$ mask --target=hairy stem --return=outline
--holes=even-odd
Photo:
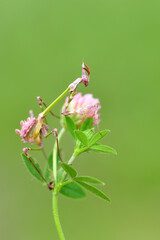
[[[61,240],[65,240],[65,239],[62,228],[60,222],[58,212],[58,193],[54,192],[53,195],[53,213],[56,226],[59,236],[59,239]]]

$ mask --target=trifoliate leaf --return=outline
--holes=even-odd
[[[94,128],[90,129],[88,129],[82,132],[84,133],[85,133],[85,134],[87,137],[88,141],[90,141],[94,134]]]
[[[88,146],[91,146],[103,138],[109,131],[110,130],[105,130],[101,131],[95,134],[90,141],[89,140]]]
[[[74,152],[75,156],[77,156],[82,153],[85,152],[89,151],[90,149],[87,147],[85,146],[84,148],[84,144],[81,143],[80,140],[77,139],[75,148]],[[82,132],[86,135],[86,136],[89,142],[92,137],[94,133],[94,128],[91,129],[88,129]]]

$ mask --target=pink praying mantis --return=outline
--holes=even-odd
[[[37,172],[48,186],[49,190],[52,190],[54,187],[54,183],[53,181],[49,182],[48,183],[42,174],[38,169],[34,163],[31,158],[31,156],[28,152],[28,151],[35,150],[42,150],[43,153],[46,158],[46,155],[43,148],[43,140],[53,134],[56,138],[57,148],[57,153],[62,163],[63,161],[60,155],[59,145],[58,138],[58,133],[57,128],[55,128],[51,131],[48,133],[49,128],[47,122],[46,115],[48,112],[54,117],[59,118],[58,116],[54,114],[51,110],[66,94],[70,92],[67,105],[70,103],[75,95],[76,94],[78,85],[82,82],[84,83],[85,87],[87,87],[89,82],[90,69],[89,68],[87,64],[82,63],[82,74],[81,78],[77,78],[74,82],[70,84],[66,90],[55,100],[48,106],[45,103],[38,95],[37,99],[41,110],[41,112],[38,116],[38,118],[34,117],[33,113],[34,112],[30,111],[30,117],[27,118],[27,121],[22,121],[20,122],[21,128],[21,130],[17,129],[15,130],[17,134],[19,134],[22,139],[24,143],[28,142],[32,144],[35,143],[39,147],[37,148],[33,148],[27,147],[23,148],[23,151],[26,156],[33,166]],[[43,107],[44,105],[45,109]]]

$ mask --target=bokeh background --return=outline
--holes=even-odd
[[[52,215],[51,193],[30,176],[20,156],[21,150],[25,145],[21,142],[19,136],[15,134],[14,129],[19,127],[20,120],[27,118],[29,109],[33,109],[34,113],[38,115],[39,109],[36,98],[39,94],[48,103],[55,99],[72,81],[81,75],[81,64],[83,60],[91,67],[90,87],[79,86],[78,90],[84,93],[91,93],[100,99],[102,105],[100,129],[108,128],[112,132],[102,141],[118,150],[118,156],[91,153],[82,155],[76,159],[74,166],[80,174],[94,176],[107,183],[103,189],[112,200],[110,205],[88,193],[88,197],[82,200],[71,200],[61,195],[59,202],[61,220],[67,240],[108,240],[143,240],[160,239],[160,171],[159,148],[159,127],[160,107],[159,100],[160,86],[159,81],[160,69],[159,65],[160,57],[160,2],[156,0],[149,1],[139,0],[80,0],[75,1],[33,0],[0,0],[0,103],[1,107],[0,170],[0,240],[27,240],[58,239]],[[73,140],[67,133],[62,142],[66,159],[72,154]],[[46,149],[50,152],[54,141],[52,136],[45,145]],[[51,127],[61,127],[57,120],[50,118]],[[54,112],[59,114],[63,100],[55,107]],[[42,156],[37,153],[38,162],[43,165],[44,161]]]

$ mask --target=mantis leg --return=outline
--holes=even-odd
[[[55,137],[56,135],[57,147],[57,152],[59,157],[62,163],[63,161],[60,155],[59,145],[58,136],[58,132],[56,128],[54,129],[49,133],[45,136],[45,138],[49,137],[52,133]]]
[[[63,161],[60,155],[59,147],[58,136],[58,132],[56,128],[52,130],[53,135],[56,136],[57,145],[57,149],[58,155],[62,163]]]
[[[46,109],[48,107],[45,103],[41,98],[41,97],[38,96],[37,99],[42,112],[44,111],[43,106],[44,105]],[[61,118],[55,114],[51,111],[50,110],[50,114],[54,117],[59,118],[57,119]],[[43,105],[42,106],[42,104],[43,104]]]
[[[48,183],[42,174],[36,166],[31,159],[29,154],[28,153],[29,150],[42,150],[39,148],[31,148],[25,147],[27,148],[23,148],[23,151],[26,156],[30,162],[33,166],[44,181],[47,185],[50,191],[51,190],[54,188],[54,182],[52,181]]]

